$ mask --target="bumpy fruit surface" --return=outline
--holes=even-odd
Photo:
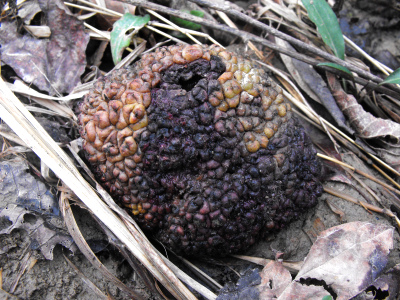
[[[250,61],[217,46],[177,45],[158,48],[154,52],[146,54],[132,67],[115,71],[108,76],[99,80],[81,104],[79,117],[80,133],[84,140],[84,149],[97,177],[122,206],[129,210],[141,227],[152,234],[168,247],[179,253],[189,255],[224,255],[244,250],[269,231],[281,228],[309,208],[315,205],[322,190],[319,179],[321,167],[310,139],[292,115],[290,104],[285,102],[280,87],[273,83],[261,69],[257,69]]]

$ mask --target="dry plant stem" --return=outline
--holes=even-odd
[[[321,125],[320,120],[330,128],[329,130],[333,135],[337,134],[358,148],[363,151],[369,156],[381,165],[395,174],[400,177],[400,173],[380,159],[367,151],[361,146],[354,141],[344,133],[340,130],[324,119],[318,116],[318,117],[307,108],[306,105],[299,101],[284,90],[283,91],[285,96],[295,105],[300,109],[312,120],[319,125]],[[373,166],[394,184],[400,188],[400,185],[398,184],[380,169],[376,166]]]
[[[162,259],[165,264],[175,273],[177,277],[194,289],[208,299],[216,299],[216,295],[200,284],[198,283],[183,272],[171,262],[156,250],[154,249],[150,249],[154,251],[149,251],[150,256],[153,256],[154,261],[159,261],[157,260]],[[134,229],[134,226],[130,223],[125,220],[124,219],[125,224],[128,228],[129,229]],[[138,237],[139,242],[142,238],[144,240],[142,236]],[[168,271],[170,270],[165,270]]]
[[[41,93],[33,89],[28,86],[23,82],[20,80],[16,80],[15,79],[14,84],[6,82],[6,86],[12,91],[15,93],[18,93],[30,98],[35,99],[51,100],[64,101],[68,101],[81,98],[85,93],[82,92],[78,94],[69,95],[64,97],[56,97],[50,96],[46,94]],[[68,112],[72,110],[68,107],[64,106],[63,108],[65,112]],[[68,117],[73,118],[72,114]]]
[[[86,10],[93,11],[94,11],[108,15],[119,17],[123,17],[123,14],[114,11],[98,5],[83,0],[79,2],[81,2],[93,7],[98,8],[98,10],[88,9]],[[193,37],[190,33],[171,22],[155,12],[150,10],[147,10],[148,12],[167,23],[172,25],[177,30],[185,34],[190,38],[197,44],[201,44],[198,40]],[[155,32],[168,38],[173,40],[178,43],[184,43],[184,42],[176,38],[149,25],[145,25],[145,27]],[[87,27],[85,22],[85,26],[104,37],[106,37],[102,32],[97,30],[93,29],[95,27],[88,26]],[[129,50],[127,51],[133,51],[129,47],[125,49]],[[82,6],[78,6],[83,9]],[[110,39],[108,36],[108,40]]]
[[[98,269],[108,280],[112,282],[123,291],[127,293],[132,297],[139,300],[144,299],[141,295],[130,289],[117,278],[112,274],[109,271],[101,262],[93,252],[85,240],[83,236],[80,231],[72,212],[70,204],[65,192],[61,192],[60,201],[60,208],[66,225],[69,231],[75,242],[80,250],[92,265]]]
[[[400,195],[400,191],[387,184],[380,180],[366,173],[347,164],[336,159],[325,155],[320,153],[318,153],[317,156],[319,156],[321,158],[331,161],[349,169],[373,181],[396,193]]]
[[[213,43],[218,45],[223,48],[224,48],[219,42],[214,39],[209,35],[205,33],[192,30],[188,29],[185,31],[195,36],[199,36],[205,38],[206,38],[212,42]],[[165,28],[165,29],[174,30],[174,27],[171,26],[157,21],[149,21],[147,25],[158,27]],[[148,51],[150,52],[149,49]]]
[[[147,42],[145,41],[144,41],[138,45],[134,50],[117,64],[111,71],[107,73],[107,75],[111,73],[113,70],[122,68],[132,63],[137,57],[143,53],[146,47]]]
[[[162,31],[157,29],[150,25],[145,25],[145,27],[153,31],[170,39],[176,42],[176,43],[180,43],[187,44],[187,43],[180,40]]]
[[[189,21],[218,30],[222,31],[241,38],[244,42],[252,41],[263,45],[271,49],[302,61],[314,66],[315,66],[322,62],[306,55],[285,49],[263,38],[250,33],[206,20],[183,12],[150,2],[138,0],[117,0],[117,1],[151,9],[157,11],[178,17],[185,20]],[[375,90],[389,95],[397,99],[400,99],[400,90],[380,86],[376,83],[372,83],[362,78],[354,77],[355,82],[364,85],[368,84]],[[333,59],[329,59],[329,60],[344,66],[348,67],[348,69],[362,76],[364,74],[368,74],[367,78],[371,77],[371,74],[361,69],[339,59],[320,50],[318,50]],[[342,75],[337,71],[323,66],[319,68],[329,71],[336,73],[334,74]],[[305,46],[302,47],[312,48],[310,46],[289,36],[292,39]],[[383,81],[379,77],[373,76],[377,83]],[[318,49],[313,47],[312,47],[314,49]]]
[[[251,262],[260,265],[265,266],[270,262],[274,261],[274,260],[249,256],[241,255],[232,255],[233,257]],[[283,266],[289,270],[291,274],[297,274],[298,272],[301,268],[303,264],[304,263],[300,261],[298,262],[282,261]]]
[[[225,13],[220,11],[216,11],[218,15],[229,27],[233,28],[238,29],[235,23],[231,21],[231,20]],[[265,58],[262,52],[263,51],[258,50],[256,46],[251,42],[246,43],[249,47],[251,49],[255,52],[259,59],[260,59],[265,62]]]
[[[395,174],[398,175],[398,173],[379,159],[374,156],[366,151],[359,145],[348,137],[343,133],[338,130],[332,130],[336,128],[335,127],[321,118],[331,129],[329,131],[333,136],[345,146],[350,149],[359,156],[366,162],[372,165],[375,169],[396,186],[400,189],[400,185],[392,178],[388,175],[376,165],[370,162],[370,159],[367,158],[362,151],[364,151],[378,162],[389,169],[390,171],[394,171]],[[299,115],[307,121],[314,125],[322,130],[321,124],[316,120],[312,118],[309,114],[300,107],[310,118],[310,119],[300,114]],[[292,98],[288,98],[293,102]],[[293,111],[297,112],[296,110]]]
[[[105,12],[107,12],[113,15],[121,17],[124,15],[115,11],[99,5],[93,3],[89,1],[82,0],[78,0],[78,2],[80,2],[92,7],[96,8]]]
[[[115,16],[115,14],[112,14],[112,13],[97,9],[93,9],[85,6],[78,5],[71,3],[63,1],[66,6],[68,6],[80,9],[86,11],[94,12],[97,13],[110,16]]]
[[[400,229],[400,221],[396,215],[392,212],[389,210],[385,208],[380,208],[363,201],[357,199],[346,194],[337,191],[324,185],[324,191],[330,194],[340,198],[347,201],[357,204],[363,207],[367,210],[370,210],[379,213],[384,214],[394,219],[399,229]]]
[[[130,265],[140,277],[144,282],[147,288],[151,291],[153,295],[157,295],[159,293],[158,289],[155,286],[155,282],[157,282],[147,271],[143,265],[138,262],[136,258],[123,247],[116,245],[121,253]]]
[[[19,270],[17,275],[12,285],[11,286],[9,291],[11,294],[15,292],[16,289],[20,279],[26,270],[29,266],[36,263],[37,259],[36,259],[30,254],[32,254],[29,250],[25,255],[20,263]]]
[[[393,70],[384,65],[369,55],[351,40],[347,37],[344,34],[343,37],[346,43],[348,43],[353,49],[357,51],[363,56],[367,59],[386,75],[388,75],[393,72]]]
[[[85,22],[84,21],[84,26],[96,33],[98,34],[104,38],[108,40],[110,40],[110,34],[107,32],[105,32],[101,31],[94,27],[90,25]]]
[[[373,167],[387,179],[392,182],[392,184],[396,186],[400,189],[400,186],[394,179],[384,172],[384,171],[374,164],[372,164]],[[398,173],[395,174],[398,175]]]
[[[382,194],[383,193],[387,199],[391,199],[392,203],[398,208],[396,209],[400,209],[400,198],[392,192],[385,188],[380,189],[380,190]]]
[[[54,141],[44,129],[7,87],[0,77],[0,118],[8,124],[14,132],[18,134],[21,138],[53,171],[86,205],[127,247],[150,271],[177,299],[195,299],[194,295],[183,285],[164,263],[160,264],[154,262],[149,254],[151,248],[154,252],[152,244],[147,243],[140,243],[135,239],[142,234],[136,231],[134,237],[124,224],[98,196],[81,175],[70,158],[66,154]]]
[[[88,286],[91,291],[95,293],[99,300],[100,299],[105,300],[109,300],[109,298],[88,278],[69,260],[64,254],[64,258],[68,264],[78,275],[83,282]]]
[[[361,76],[370,80],[380,83],[382,79],[370,73],[340,59],[335,56],[321,50],[313,46],[307,44],[284,33],[279,31],[276,29],[242,13],[236,10],[231,8],[231,6],[227,4],[223,5],[218,2],[214,1],[214,2],[206,0],[188,0],[194,3],[221,11],[238,18],[260,29],[264,30],[269,33],[303,49],[319,56],[328,60],[336,63],[346,67],[352,71],[356,72]]]
[[[165,263],[169,266],[180,279],[207,299],[210,300],[215,300],[217,299],[217,295],[216,295],[212,292],[199,283],[181,270],[170,261],[166,258],[164,257],[160,254],[164,259]]]
[[[377,207],[368,203],[364,201],[359,200],[346,194],[340,192],[334,189],[330,188],[325,185],[324,186],[324,191],[330,194],[338,197],[347,201],[363,206],[363,207],[372,211],[380,213],[384,213],[384,209]]]
[[[16,135],[12,133],[2,131],[2,129],[0,126],[0,135],[7,139],[8,140],[20,145],[24,147],[27,147],[27,145]]]
[[[212,285],[216,291],[217,291],[223,288],[223,286],[221,285],[216,281],[200,269],[195,265],[188,260],[180,256],[178,256],[179,259],[195,273],[197,274],[197,276],[202,278],[203,280],[208,282],[208,284]]]
[[[353,172],[349,172],[352,177],[353,178],[366,190],[367,190],[370,195],[383,207],[385,207],[382,201],[381,200],[371,188],[357,177]],[[364,198],[367,199],[369,199],[368,198],[363,195]]]
[[[197,44],[201,45],[202,43],[195,38],[188,32],[184,29],[178,26],[174,23],[165,18],[157,13],[149,9],[146,9],[146,11],[173,27],[174,27],[174,29],[182,33],[183,34],[188,36],[191,40]]]
[[[124,221],[128,221],[129,222],[144,236],[143,232],[141,230],[134,221],[128,214],[125,210],[118,206],[112,198],[107,192],[96,180],[93,173],[91,171],[79,156],[76,151],[75,152],[73,148],[71,145],[67,145],[72,154],[79,164],[95,184],[96,186],[96,191],[101,195],[103,199],[111,209],[121,217]]]

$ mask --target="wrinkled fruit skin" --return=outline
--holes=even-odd
[[[150,232],[168,247],[181,254],[192,255],[224,255],[243,251],[269,231],[279,229],[316,204],[322,190],[319,180],[321,167],[310,139],[292,115],[290,105],[284,101],[281,88],[269,80],[263,70],[255,68],[250,61],[216,46],[193,46],[177,45],[158,48],[155,52],[146,54],[132,68],[115,71],[108,76],[99,80],[81,104],[79,117],[80,133],[84,140],[84,150],[98,178],[120,204],[129,210],[143,229]]]

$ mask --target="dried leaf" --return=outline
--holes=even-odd
[[[2,46],[0,50],[2,61],[12,67],[15,71],[25,82],[35,84],[39,89],[47,91],[53,95],[59,93],[69,93],[80,81],[80,76],[84,72],[86,65],[86,57],[85,53],[87,44],[89,40],[89,35],[85,33],[83,23],[74,16],[70,15],[69,11],[65,7],[62,1],[38,0],[39,5],[46,18],[47,25],[50,27],[51,35],[49,39],[38,39],[34,38],[29,35],[22,35],[18,33],[16,22],[12,22],[2,21],[0,29],[0,42]]]
[[[374,282],[383,270],[387,263],[389,250],[393,247],[393,228],[382,224],[375,225],[367,222],[353,222],[333,227],[323,232],[312,246],[303,266],[293,282],[278,299],[292,299],[293,292],[298,293],[300,288],[299,284],[308,280],[311,284],[308,288],[314,287],[313,282],[324,286],[330,287],[337,296],[337,299],[348,299],[358,294]],[[316,298],[300,297],[304,299],[318,299]]]
[[[400,171],[400,145],[398,144],[386,143],[385,141],[381,141],[381,148],[379,148],[373,147],[378,156],[386,162],[395,169],[395,170]]]
[[[258,287],[261,283],[261,278],[257,269],[249,270],[244,272],[236,284],[231,283],[231,282],[227,284],[221,289],[219,294],[216,300],[241,300],[260,299],[260,293]]]
[[[376,280],[375,279],[374,283],[370,286],[376,288],[374,289],[379,290],[382,292],[387,292],[389,297],[385,299],[398,299],[400,294],[400,264],[398,264],[386,272]]]
[[[23,20],[25,24],[30,24],[31,21],[37,13],[39,13],[41,10],[37,1],[27,1],[23,3],[22,4],[18,10],[18,17],[19,17]]]
[[[327,110],[335,120],[338,125],[348,133],[352,134],[355,132],[346,125],[346,119],[343,114],[321,76],[315,71],[313,67],[308,64],[301,61],[282,54],[280,55],[285,65],[300,87],[314,100],[324,105]],[[277,38],[276,39],[277,44],[286,48],[292,51],[296,51],[289,43]]]
[[[65,232],[63,232],[59,229],[52,229],[40,215],[32,211],[29,211],[20,206],[10,204],[6,207],[0,210],[0,219],[7,220],[12,223],[4,229],[0,230],[0,234],[8,234],[15,229],[22,229],[27,232],[31,240],[31,249],[36,250],[40,250],[45,258],[49,260],[53,260],[53,249],[59,243],[73,252],[76,252],[76,247],[72,238]]]
[[[304,285],[297,281],[293,281],[288,287],[277,299],[280,300],[295,300],[299,299],[318,300],[322,300],[323,297],[330,296],[330,293],[324,289],[323,285]]]
[[[48,118],[42,117],[38,117],[37,119],[38,121],[56,142],[65,143],[69,142],[71,140],[70,139],[66,133],[66,131],[62,127],[59,122],[49,120]]]
[[[305,231],[308,236],[312,242],[315,242],[320,233],[326,229],[326,227],[322,220],[318,217],[314,220],[312,227],[309,229]]]
[[[292,278],[290,273],[287,269],[283,267],[282,263],[277,261],[270,261],[264,268],[260,274],[261,278],[261,283],[258,287],[260,294],[260,299],[274,299],[278,297],[292,281]]]
[[[333,74],[327,73],[328,82],[333,95],[335,97],[336,101],[343,112],[347,117],[353,128],[357,131],[358,135],[364,138],[371,138],[391,136],[398,144],[400,140],[400,124],[392,121],[374,117],[373,115],[365,111],[358,103],[353,95],[346,94],[341,87],[339,82]]]
[[[56,217],[60,216],[60,212],[57,200],[45,184],[38,180],[29,173],[27,172],[28,166],[24,160],[19,158],[12,161],[4,161],[0,162],[0,199],[1,197],[0,207],[3,208],[11,203],[22,207],[28,210],[37,212],[37,213]]]
[[[47,187],[27,172],[28,166],[21,158],[15,161],[4,161],[0,163],[0,220],[5,221],[0,223],[5,225],[0,228],[0,234],[8,234],[15,229],[23,229],[27,231],[31,239],[31,248],[40,250],[46,259],[52,259],[53,255],[52,251],[57,244],[60,244],[74,252],[76,248],[72,238],[64,227],[62,218],[61,218],[57,200]],[[6,251],[8,249],[1,249],[0,252]]]

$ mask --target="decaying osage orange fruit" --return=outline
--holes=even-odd
[[[310,139],[292,115],[290,104],[284,101],[281,89],[250,61],[216,46],[176,45],[158,48],[154,52],[146,54],[132,67],[115,71],[98,81],[80,105],[81,113],[79,117],[80,133],[84,140],[84,149],[97,177],[110,192],[118,203],[127,209],[145,231],[150,232],[168,247],[179,253],[189,255],[224,255],[242,251],[271,230],[279,229],[309,208],[315,205],[322,189],[319,179],[321,167]]]

